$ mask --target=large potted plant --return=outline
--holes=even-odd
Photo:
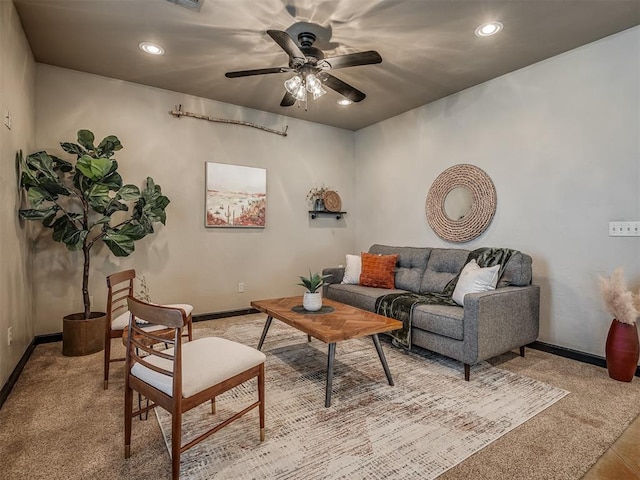
[[[607,309],[613,318],[608,334],[605,348],[607,368],[610,377],[620,381],[631,382],[635,374],[640,356],[640,345],[636,323],[640,313],[640,291],[634,295],[627,287],[624,277],[623,268],[617,268],[609,278],[599,277],[600,287]]]
[[[18,211],[22,219],[40,221],[44,227],[52,229],[53,240],[64,244],[69,251],[82,251],[83,257],[82,293],[84,312],[65,316],[63,320],[63,354],[71,356],[94,353],[103,349],[105,313],[91,311],[89,290],[90,252],[97,243],[103,242],[115,256],[122,257],[130,255],[134,250],[134,242],[154,232],[153,223],[159,222],[165,225],[166,217],[165,210],[170,201],[151,177],[147,177],[142,189],[130,184],[124,184],[118,170],[118,162],[112,158],[115,152],[123,149],[119,139],[112,135],[105,137],[98,145],[94,145],[94,134],[88,130],[78,130],[76,143],[65,142],[59,143],[64,151],[76,156],[75,164],[43,151],[23,157],[21,150],[17,155],[21,171],[21,187],[25,189],[30,207]]]

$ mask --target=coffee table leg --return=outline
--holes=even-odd
[[[328,346],[328,354],[327,377],[326,388],[325,403],[325,407],[330,407],[331,403],[332,384],[333,374],[333,370],[335,354],[336,343],[330,343]]]
[[[259,342],[257,349],[261,350],[262,347],[267,333],[271,324],[272,320],[272,316],[268,316],[260,339]]]
[[[387,364],[386,359],[384,354],[377,334],[372,335],[372,339],[385,372],[389,385],[393,386],[394,384],[390,371]]]

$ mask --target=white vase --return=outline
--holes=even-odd
[[[305,292],[303,298],[303,308],[308,311],[319,311],[322,307],[322,299],[321,292],[312,293],[308,292]]]

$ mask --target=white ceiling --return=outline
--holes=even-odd
[[[203,0],[199,12],[161,0],[14,0],[36,61],[53,65],[120,79],[339,127],[356,130],[520,68],[640,24],[640,0],[209,0]],[[340,96],[333,91],[317,100],[308,102],[307,110],[297,106],[279,107],[284,92],[283,81],[293,75],[284,73],[229,79],[223,75],[228,71],[287,66],[288,56],[266,33],[267,29],[285,30],[297,22],[311,22],[325,27],[332,37],[315,43],[329,56],[372,50],[379,51],[383,63],[335,70],[332,74],[367,94],[365,101],[345,107],[336,104]],[[504,23],[504,30],[494,37],[480,38],[474,35],[475,28],[482,23],[495,20]],[[141,52],[137,45],[143,41],[156,42],[164,47],[166,55],[154,58]]]

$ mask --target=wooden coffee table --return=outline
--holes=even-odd
[[[402,328],[402,322],[353,307],[328,299],[323,299],[323,310],[332,310],[326,313],[322,312],[306,312],[301,309],[302,297],[290,297],[264,300],[252,301],[250,306],[268,315],[257,349],[261,350],[273,318],[277,319],[307,334],[309,342],[313,337],[328,344],[328,356],[325,407],[330,407],[336,342],[367,336],[371,336],[389,384],[394,385],[379,339],[377,334]]]

